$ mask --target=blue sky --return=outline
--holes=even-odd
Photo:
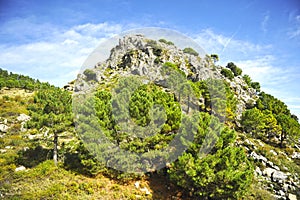
[[[105,39],[119,33],[133,28],[150,27],[159,27],[172,29],[188,35],[201,45],[208,54],[217,53],[220,57],[219,65],[224,65],[228,62],[232,61],[242,68],[244,73],[250,75],[253,80],[260,82],[263,90],[283,100],[300,119],[300,1],[296,0],[262,0],[210,1],[206,0],[182,1],[155,0],[147,1],[106,0],[74,1],[62,1],[0,0],[0,67],[16,73],[22,73],[56,85],[62,86],[69,81],[74,79],[88,55]]]

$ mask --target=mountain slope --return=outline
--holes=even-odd
[[[258,199],[294,199],[299,198],[300,151],[299,146],[299,124],[284,103],[272,96],[260,91],[259,83],[252,82],[250,77],[242,74],[242,70],[233,63],[223,67],[216,64],[216,55],[202,57],[194,50],[190,48],[180,49],[171,42],[164,40],[155,41],[140,35],[128,35],[121,39],[118,45],[112,49],[108,59],[80,73],[74,85],[70,85],[65,89],[75,91],[69,92],[24,76],[1,71],[0,81],[1,85],[0,158],[1,171],[0,182],[0,197],[6,199],[32,199],[36,198],[55,199],[162,199]],[[84,137],[95,140],[95,130],[89,128],[90,123],[104,130],[105,136],[125,150],[144,155],[144,163],[150,173],[142,175],[118,171],[98,161],[88,149],[96,145],[104,155],[107,148],[104,143],[93,143],[87,144]],[[155,155],[146,152],[163,150],[179,134],[184,120],[197,120],[193,124],[196,131],[182,132],[187,135],[192,132],[194,139],[182,144],[186,149],[171,163],[165,163],[162,169],[158,169],[152,159]],[[95,104],[91,107],[96,111],[78,112],[77,108],[89,110],[87,98],[82,98],[80,104],[73,103],[74,112],[65,108],[72,106],[70,100],[73,92],[74,97],[89,97]],[[209,131],[214,142],[204,158],[197,154],[205,142]],[[136,125],[130,130],[132,123],[128,123],[126,116],[116,115],[116,106],[121,109],[128,108],[130,118]],[[147,132],[147,137],[143,138],[142,131],[152,126],[153,116],[163,119],[159,124],[161,129],[154,128]],[[111,159],[106,161],[121,163],[124,167],[128,167],[128,157],[119,157],[118,160]],[[53,164],[53,148],[58,145],[58,166]],[[86,122],[89,126],[75,126],[77,118]],[[135,88],[128,100],[126,90]],[[159,110],[152,109],[154,105],[160,105],[165,114]],[[126,101],[116,99],[119,95],[124,95]],[[219,135],[214,134],[217,130],[221,130]],[[164,162],[164,156],[157,157]],[[75,124],[71,119],[75,115]],[[122,123],[128,129],[122,129]],[[129,167],[141,167],[133,164]],[[128,107],[122,106],[128,103]]]

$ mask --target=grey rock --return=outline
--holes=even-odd
[[[297,196],[293,194],[289,193],[288,195],[288,199],[291,200],[297,200]]]
[[[8,131],[9,127],[8,126],[4,124],[0,124],[0,132],[6,133]]]
[[[273,180],[276,181],[280,181],[278,180],[285,181],[286,180],[288,176],[284,173],[280,171],[276,170],[275,170],[272,176]]]
[[[273,150],[270,150],[270,154],[271,153],[275,156],[279,155]]]
[[[285,183],[284,183],[282,187],[285,192],[287,192],[289,188],[289,185]]]
[[[26,169],[24,166],[20,166],[16,168],[15,171],[15,172],[27,170]]]
[[[291,157],[294,159],[300,159],[300,152],[294,152]]]
[[[276,171],[275,169],[271,168],[265,168],[263,171],[263,175],[264,175],[271,178],[273,173]]]
[[[8,151],[5,149],[0,149],[0,153],[6,153]]]
[[[279,171],[280,171],[280,168],[278,166],[274,165],[273,164],[273,168]]]
[[[255,172],[257,175],[261,176],[262,174],[262,172],[260,168],[258,167],[256,167]]]
[[[22,113],[23,114],[20,114],[17,118],[17,120],[21,122],[25,122],[31,119],[31,117],[27,115]]]
[[[285,193],[281,190],[280,191],[279,189],[278,194],[283,197],[285,196]]]
[[[261,155],[259,155],[255,152],[254,151],[250,153],[250,155],[254,160],[259,161],[264,163],[268,163],[268,162],[267,158]]]

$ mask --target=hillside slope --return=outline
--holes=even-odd
[[[78,75],[75,85],[70,84],[63,89],[58,88],[31,78],[1,70],[0,83],[1,88],[0,95],[0,197],[4,199],[232,199],[296,199],[300,197],[299,191],[300,127],[296,117],[292,115],[284,103],[272,96],[260,91],[259,83],[253,82],[249,76],[242,74],[242,70],[232,62],[223,67],[216,64],[217,55],[201,57],[191,48],[180,49],[172,43],[163,39],[156,41],[140,35],[130,35],[122,38],[117,46],[112,49],[109,58]],[[183,123],[189,120],[195,120],[192,126],[194,131],[183,131],[180,144],[185,148],[172,163],[162,161],[168,160],[168,155],[147,153],[161,151],[186,128]],[[105,142],[99,142],[99,130],[103,131],[104,136],[124,150],[143,155],[143,161],[131,164],[127,156],[115,158],[112,153],[105,157],[108,149]],[[121,164],[124,169],[146,169],[147,173],[125,173],[115,169],[115,165],[106,166],[107,162]],[[130,129],[132,124],[125,115],[117,115],[116,107],[121,110],[128,109],[129,116],[136,124]],[[211,136],[212,145],[207,145],[209,150],[205,156],[199,155],[206,143],[207,136]],[[160,129],[151,129],[142,127],[152,127],[153,116],[163,120],[159,123]],[[166,111],[152,109],[155,105],[159,105]],[[141,137],[142,130],[147,130],[148,137]],[[162,167],[153,161],[153,157],[163,163]],[[58,165],[53,163],[57,151]],[[105,158],[106,163],[100,162],[93,155],[100,159]],[[189,139],[188,134],[193,134],[193,139]],[[131,87],[136,89],[127,94]],[[127,97],[122,100],[114,97]],[[99,149],[103,157],[98,155]]]

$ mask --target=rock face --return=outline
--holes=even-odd
[[[81,74],[78,75],[75,87],[75,92],[86,91],[92,88],[97,82],[100,84],[104,84],[112,80],[120,75],[137,75],[145,77],[159,85],[164,86],[164,78],[161,74],[161,69],[164,63],[169,62],[174,63],[185,75],[189,80],[196,81],[205,80],[209,78],[226,80],[235,94],[238,100],[237,110],[236,111],[238,120],[247,104],[253,104],[257,98],[255,90],[247,86],[241,76],[234,77],[234,80],[230,80],[221,74],[222,66],[216,66],[213,61],[209,56],[201,57],[184,52],[174,45],[152,40],[141,35],[128,35],[120,39],[118,45],[111,49],[110,57],[105,62],[100,62],[91,69],[86,69],[90,72],[85,71]],[[88,75],[95,75],[94,80],[89,80]]]
[[[31,118],[31,117],[27,115],[22,113],[23,114],[20,114],[17,118],[18,121],[21,122],[21,126],[20,130],[21,132],[25,132],[26,131],[26,127],[25,129],[24,126],[28,120],[29,121]]]

